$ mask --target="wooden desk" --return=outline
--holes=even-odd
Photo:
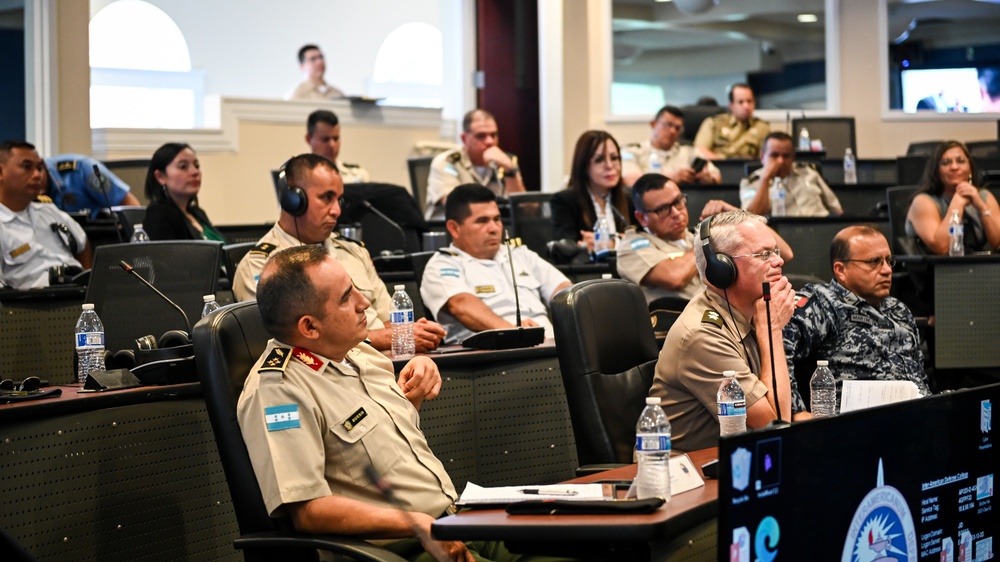
[[[669,503],[654,514],[642,515],[510,515],[499,509],[469,510],[435,521],[432,526],[433,537],[443,540],[503,540],[512,551],[530,553],[616,560],[659,560],[682,548],[687,548],[694,535],[704,536],[705,548],[710,548],[713,558],[716,546],[714,533],[710,533],[718,510],[718,480],[706,479],[705,486],[673,497]],[[577,483],[608,479],[633,479],[637,468],[633,465],[573,480]],[[697,468],[718,456],[717,447],[688,454]]]

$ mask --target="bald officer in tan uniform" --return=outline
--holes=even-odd
[[[368,338],[377,350],[391,349],[391,328],[389,321],[391,298],[374,268],[370,255],[358,242],[341,237],[334,232],[340,213],[340,200],[343,195],[343,183],[330,160],[314,154],[304,154],[292,158],[284,166],[289,184],[302,189],[308,203],[302,215],[297,217],[283,209],[277,223],[240,262],[233,280],[234,295],[238,301],[255,299],[258,280],[268,256],[276,250],[304,244],[321,244],[348,272],[358,289],[373,304],[366,313],[369,331]],[[439,324],[420,318],[414,324],[415,345],[418,352],[437,349],[446,333]]]
[[[707,118],[703,121],[695,137],[694,146],[705,151],[714,159],[750,159],[758,157],[764,138],[770,131],[768,123],[753,116],[755,101],[753,92],[747,84],[734,84],[729,91],[730,112]]]

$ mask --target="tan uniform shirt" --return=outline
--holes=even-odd
[[[768,390],[758,377],[760,370],[760,353],[755,336],[748,321],[734,310],[735,325],[723,298],[707,289],[691,301],[671,328],[659,355],[650,395],[660,397],[662,406],[671,423],[673,447],[678,450],[690,451],[717,446],[720,429],[717,406],[717,393],[725,370],[734,370],[746,397],[747,408],[766,395]]]
[[[365,343],[348,352],[347,365],[298,349],[294,350],[272,339],[247,379],[238,403],[238,419],[268,512],[273,515],[283,514],[282,505],[335,495],[394,509],[369,481],[364,469],[370,465],[393,485],[394,493],[407,510],[440,516],[457,497],[456,491],[441,462],[434,456],[419,426],[419,414],[397,386],[390,360]]]
[[[363,183],[370,183],[370,176],[368,171],[358,164],[352,164],[344,162],[338,157],[336,161],[336,165],[340,174],[344,184]]]
[[[342,98],[345,97],[344,93],[338,89],[329,85],[324,82],[318,84],[308,79],[306,79],[293,89],[286,94],[285,100],[314,101]]]
[[[665,260],[671,260],[682,256],[693,248],[694,234],[688,230],[682,239],[674,241],[663,240],[643,230],[628,228],[617,247],[617,271],[622,278],[640,285],[648,303],[658,298],[671,296],[692,300],[705,286],[696,273],[679,291],[672,291],[661,287],[642,283],[642,279],[657,265]]]
[[[637,171],[643,174],[648,173],[658,173],[671,178],[679,168],[688,168],[698,155],[694,146],[676,143],[668,150],[661,150],[653,147],[648,139],[640,143],[628,145],[622,148],[622,156],[623,176],[629,176]],[[717,176],[721,173],[713,163],[707,161],[705,169]]]
[[[706,118],[702,123],[695,137],[694,146],[708,149],[727,159],[752,159],[758,157],[765,138],[770,131],[768,123],[757,118],[751,118],[749,125],[739,122],[730,112]]]
[[[826,217],[832,214],[842,213],[842,208],[838,198],[816,170],[806,165],[796,163],[793,167],[791,172],[783,179],[786,191],[786,216],[801,217]],[[750,176],[741,180],[740,191],[741,207],[746,210],[759,189],[761,170],[756,170]],[[773,181],[770,188],[773,192],[774,186]]]
[[[488,167],[477,167],[473,165],[464,147],[450,150],[437,155],[432,161],[428,178],[425,209],[425,219],[430,220],[439,220],[444,219],[445,205],[441,202],[453,190],[460,185],[471,183],[476,183],[485,186],[499,196],[504,194],[503,169],[498,169],[496,174]],[[516,167],[517,161],[516,156],[510,155]]]
[[[345,268],[357,289],[372,303],[366,311],[369,330],[383,329],[388,321],[391,299],[384,284],[378,276],[369,254],[366,249],[357,243],[341,237],[335,232],[323,243],[329,254]],[[240,262],[232,282],[234,295],[238,301],[252,300],[256,298],[256,288],[260,275],[269,255],[273,252],[302,244],[295,237],[283,231],[279,225],[277,223]]]

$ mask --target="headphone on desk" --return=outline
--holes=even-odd
[[[278,192],[279,202],[281,209],[296,218],[304,215],[308,208],[308,198],[304,191],[299,187],[289,184],[288,179],[288,167],[294,157],[281,166],[278,173]]]
[[[705,277],[707,281],[717,288],[724,290],[733,285],[736,279],[738,271],[732,257],[724,253],[717,253],[711,243],[710,224],[713,217],[709,217],[701,222],[699,229],[701,242],[706,262],[705,269]]]

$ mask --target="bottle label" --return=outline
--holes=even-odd
[[[722,402],[718,403],[718,412],[719,416],[746,416],[746,405],[745,401],[739,401],[737,402]]]
[[[955,224],[949,226],[949,232],[951,236],[964,235],[964,225],[960,224],[954,225]]]
[[[76,333],[76,348],[91,347],[104,347],[104,334],[101,332],[91,332],[87,333]]]
[[[390,322],[394,324],[410,323],[414,322],[414,317],[412,309],[408,310],[397,310],[391,311],[390,316]]]
[[[653,434],[640,434],[636,436],[636,450],[643,452],[669,452],[671,449],[671,439],[669,435]]]

